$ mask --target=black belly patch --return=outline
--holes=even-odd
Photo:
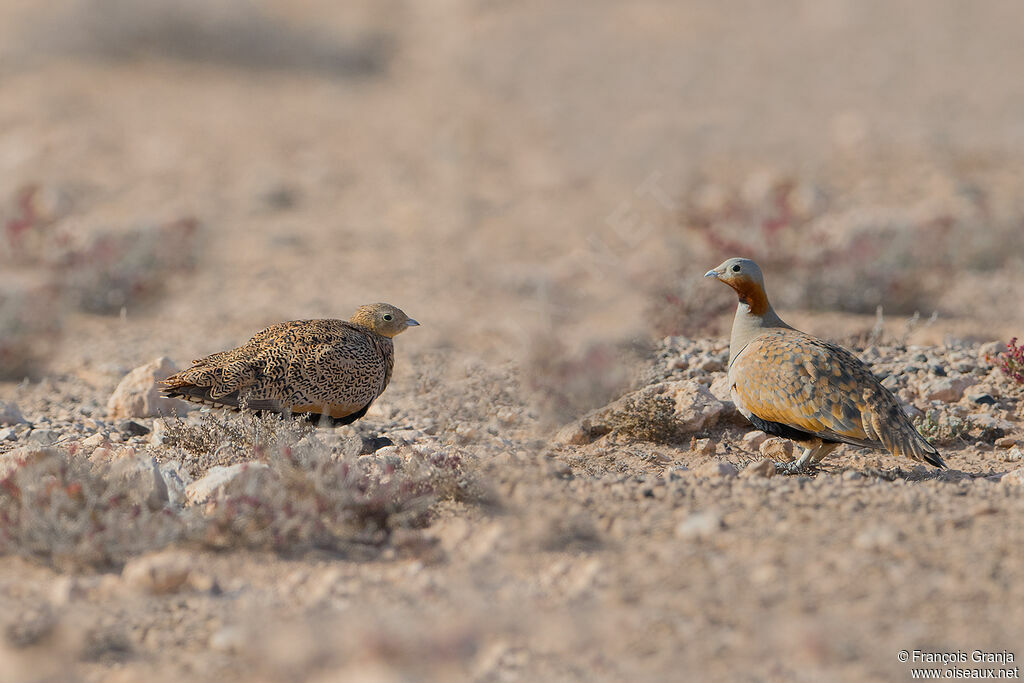
[[[819,439],[826,443],[838,443],[838,441],[820,437],[812,433],[780,423],[764,420],[752,414],[748,418],[754,427],[768,434],[785,438],[800,442],[804,442]]]

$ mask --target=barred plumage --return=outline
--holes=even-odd
[[[290,414],[309,414],[315,419],[325,416],[336,424],[348,424],[362,417],[372,403],[386,388],[391,378],[394,362],[393,337],[417,323],[395,306],[379,303],[360,307],[349,320],[304,320],[279,323],[260,331],[242,346],[193,361],[192,366],[163,380],[165,395],[215,406]]]

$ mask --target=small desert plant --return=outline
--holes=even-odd
[[[55,449],[27,453],[27,461],[0,480],[0,553],[15,553],[61,569],[89,566],[100,568],[116,566],[131,556],[164,546],[183,537],[187,520],[168,510],[149,504],[136,481],[119,475],[110,467],[94,466],[84,459],[69,457]]]
[[[191,423],[179,418],[168,421],[164,439],[165,444],[178,447],[186,452],[181,462],[192,476],[200,476],[213,466],[233,464],[252,460],[254,455],[263,455],[296,443],[303,437],[315,431],[315,426],[307,422],[286,418],[273,414],[256,415],[250,412],[235,413],[224,411],[201,412],[198,423]]]
[[[463,478],[461,459],[445,454],[399,461],[372,457],[333,457],[329,450],[314,443],[283,448],[268,458],[269,476],[260,478],[255,489],[246,493],[227,495],[213,506],[195,538],[207,546],[224,549],[245,547],[291,554],[313,549],[335,552],[363,552],[385,543],[395,528],[424,526],[429,519],[431,506],[439,499],[453,497]]]
[[[995,358],[995,362],[1005,375],[1019,384],[1024,384],[1024,345],[1017,346],[1017,338],[1013,337],[1007,345],[1005,351],[1001,353]]]
[[[608,416],[606,421],[615,434],[620,434],[644,441],[657,442],[674,442],[680,437],[680,432],[675,414],[675,401],[668,396],[650,394],[642,390],[623,400]]]
[[[965,441],[976,427],[972,420],[955,416],[943,415],[939,411],[931,410],[925,415],[916,417],[913,422],[918,431],[932,444],[938,446],[947,445],[959,441]]]

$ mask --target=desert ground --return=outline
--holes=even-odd
[[[911,680],[898,652],[1009,652],[1015,660],[986,666],[1012,670],[1024,659],[1024,385],[1013,377],[1006,342],[1024,335],[1024,41],[1024,7],[1015,2],[796,0],[772,3],[441,0],[273,1],[4,0],[0,15],[0,681],[830,681]],[[847,445],[805,475],[778,475],[763,460],[788,457],[786,444],[753,431],[723,393],[734,293],[702,274],[734,254],[760,262],[774,306],[790,325],[851,347],[890,388],[947,461],[946,471]],[[156,374],[242,343],[262,327],[281,320],[348,317],[358,304],[393,302],[422,323],[396,339],[397,364],[391,385],[361,422],[335,429],[155,401],[109,402],[129,371],[153,363],[134,396],[146,395]]]

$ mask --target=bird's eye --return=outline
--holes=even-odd
[[[742,267],[738,264],[734,264],[731,268],[732,272],[739,273]]]
[[[382,316],[385,321],[391,321],[392,319],[392,315],[390,314],[385,314]]]

